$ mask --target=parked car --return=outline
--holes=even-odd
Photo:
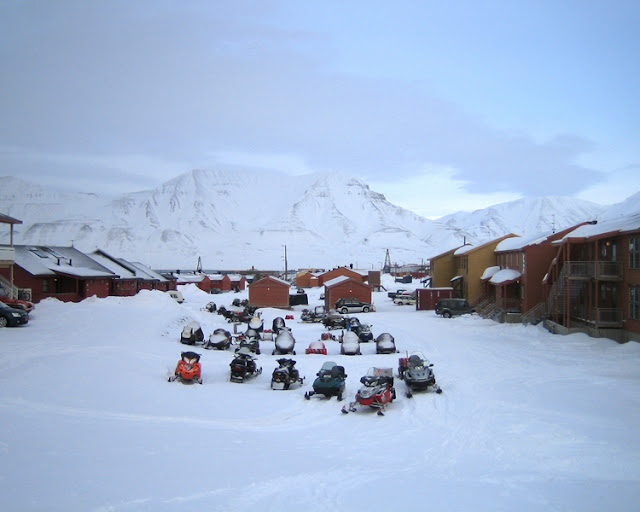
[[[361,302],[360,300],[352,298],[343,298],[338,300],[335,304],[335,308],[339,313],[343,314],[352,313],[356,313],[360,312],[365,313],[371,311],[375,311],[375,307],[371,304],[366,302]]]
[[[21,309],[26,312],[29,313],[35,309],[35,305],[32,302],[23,300],[10,298],[5,296],[0,296],[0,301],[6,304],[11,307],[18,309]]]
[[[447,299],[442,299],[437,302],[435,306],[435,313],[442,316],[445,318],[450,318],[453,316],[476,312],[475,310],[465,299],[455,298],[449,298]]]
[[[17,309],[0,302],[0,328],[10,326],[16,326],[23,325],[28,323],[29,317],[28,313],[21,309]]]
[[[184,300],[183,296],[181,292],[176,290],[170,290],[166,292],[166,293],[177,302],[180,304],[184,302]]]
[[[394,299],[398,294],[407,293],[410,291],[406,289],[397,289],[395,292],[393,291],[388,292],[388,297],[392,299]]]
[[[401,305],[416,305],[416,292],[414,291],[412,292],[407,292],[401,293],[395,296],[393,300],[394,304]]]

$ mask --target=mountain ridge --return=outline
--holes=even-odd
[[[335,172],[293,176],[275,173],[211,171],[198,169],[181,174],[152,189],[114,196],[54,191],[18,178],[0,177],[0,211],[24,222],[14,227],[14,244],[73,245],[85,252],[98,248],[127,259],[142,261],[155,268],[186,268],[194,265],[200,256],[206,268],[279,268],[284,266],[283,256],[286,245],[290,268],[317,267],[351,263],[362,268],[381,268],[387,248],[394,262],[417,263],[467,242],[477,244],[512,232],[524,236],[538,232],[565,228],[600,216],[607,209],[594,203],[561,197],[527,198],[471,212],[459,212],[432,221],[391,203],[360,179]],[[8,238],[8,234],[0,233],[0,241]]]

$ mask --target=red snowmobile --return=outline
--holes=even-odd
[[[169,382],[172,382],[178,379],[185,383],[191,383],[195,382],[202,384],[201,372],[200,355],[194,352],[181,352],[181,359],[177,365],[173,376],[169,377]]]
[[[357,405],[367,406],[378,410],[377,414],[382,416],[388,403],[392,402],[396,397],[394,384],[393,370],[390,368],[377,368],[373,367],[368,370],[366,375],[360,380],[363,385],[356,394],[355,401],[350,403],[347,410],[347,406],[343,406],[342,412],[346,414],[350,411],[355,413]]]

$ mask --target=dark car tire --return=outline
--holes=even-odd
[[[348,313],[348,309],[346,308],[342,308],[340,311],[341,314],[346,314]]]
[[[8,320],[4,317],[0,317],[0,328],[7,327],[8,325]]]
[[[363,307],[363,311],[364,313],[368,313],[369,311],[369,307]]]
[[[444,311],[442,314],[443,317],[446,318],[451,318],[452,316],[451,312],[447,311]]]

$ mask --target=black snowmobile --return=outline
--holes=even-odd
[[[294,349],[295,345],[295,339],[291,333],[288,329],[284,329],[276,336],[275,343],[275,347],[271,355],[281,354],[283,355],[287,354],[291,354],[295,355],[296,353]]]
[[[429,360],[424,357],[421,352],[413,352],[410,356],[399,359],[398,377],[404,381],[408,389],[406,396],[411,399],[413,391],[425,391],[431,389],[440,394],[442,390],[436,382],[435,376],[432,369],[433,365]]]
[[[285,322],[285,320],[281,317],[275,317],[272,323],[272,331],[273,335],[277,336],[280,332],[286,329],[287,329]]]
[[[258,375],[262,373],[262,368],[257,368],[257,361],[247,347],[241,347],[230,364],[230,382],[243,382],[247,379]]]
[[[204,338],[204,334],[201,327],[199,323],[195,321],[192,321],[185,325],[182,331],[181,336],[180,343],[188,345],[194,345],[199,342],[203,342]]]
[[[232,341],[232,337],[230,332],[222,328],[218,328],[213,331],[208,340],[204,343],[203,348],[207,349],[226,350],[231,346]]]
[[[260,342],[259,344],[260,336],[256,331],[252,329],[248,329],[238,340],[238,346],[235,351],[238,352],[244,347],[248,349],[251,352],[257,355],[260,355]]]
[[[376,339],[376,354],[385,354],[396,353],[397,351],[394,337],[389,333],[381,333]]]
[[[327,399],[335,395],[340,402],[344,397],[346,376],[344,366],[338,366],[335,362],[327,361],[322,366],[313,384],[313,391],[305,392],[305,399],[310,399],[310,397],[316,394],[324,395]]]
[[[295,367],[296,361],[291,359],[281,358],[277,360],[279,366],[273,371],[271,383],[271,389],[276,390],[288,390],[292,384],[298,383],[302,384],[304,379],[299,377],[299,372]]]
[[[322,320],[323,325],[329,330],[336,329],[346,329],[347,323],[347,318],[342,316],[334,310],[330,310],[330,311]]]
[[[325,311],[324,306],[316,306],[313,311],[309,309],[303,309],[300,318],[301,322],[308,323],[318,323],[322,321],[325,317]]]

